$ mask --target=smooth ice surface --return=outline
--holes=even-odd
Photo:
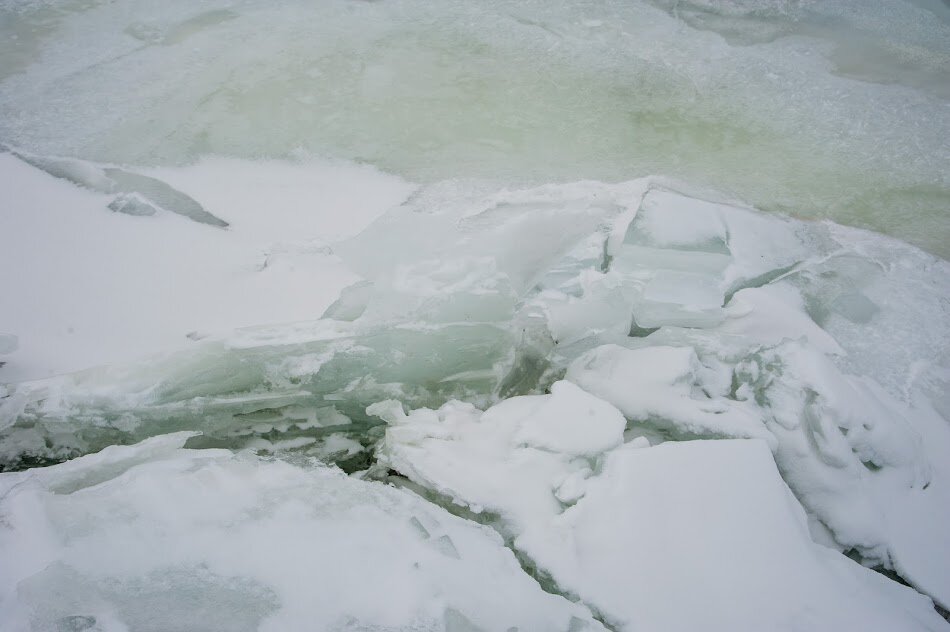
[[[119,630],[427,630],[454,632],[470,630],[604,630],[584,607],[545,592],[522,569],[494,531],[456,517],[412,494],[377,483],[356,480],[312,462],[296,465],[223,450],[181,450],[189,433],[157,437],[132,447],[115,447],[51,468],[0,476],[0,557],[0,627],[8,631]]]

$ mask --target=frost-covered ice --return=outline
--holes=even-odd
[[[436,411],[415,411],[407,416],[389,406],[376,408],[390,423],[382,451],[383,463],[406,474],[411,480],[473,510],[498,516],[499,529],[562,591],[578,596],[616,629],[757,629],[834,630],[852,627],[871,630],[941,629],[945,626],[926,599],[811,541],[804,513],[779,476],[767,447],[760,441],[704,441],[670,442],[653,447],[642,437],[618,448],[622,428],[612,423],[618,411],[562,381],[547,395],[509,400],[483,413],[451,403]],[[601,441],[597,453],[578,454],[570,438],[581,428]],[[539,417],[549,419],[545,446],[538,446],[529,436]],[[558,421],[562,412],[572,411],[576,428],[564,429]]]
[[[496,532],[454,516],[406,492],[372,482],[359,481],[313,463],[296,465],[223,450],[182,450],[189,433],[157,437],[132,447],[113,447],[56,467],[3,476],[0,506],[4,520],[0,548],[4,563],[0,579],[0,626],[5,630],[293,630],[506,630],[604,630],[584,607],[545,592],[526,574]]]
[[[0,0],[0,490],[0,628],[7,630],[568,630],[947,630],[936,610],[950,601],[950,263],[890,237],[809,217],[874,228],[947,256],[950,9],[936,0],[828,1],[712,0],[539,3],[394,0],[93,2]]]
[[[413,189],[408,183],[366,167],[324,162],[298,164],[212,159],[186,169],[150,170],[147,177],[188,198],[201,199],[199,208],[230,223],[226,230],[185,219],[175,212],[157,211],[150,216],[131,216],[109,210],[117,199],[111,183],[89,184],[102,167],[73,160],[72,170],[89,172],[71,180],[56,178],[9,153],[0,153],[0,188],[5,192],[0,220],[2,311],[0,330],[19,337],[19,351],[3,357],[0,378],[4,382],[39,378],[98,365],[130,361],[148,354],[186,348],[196,338],[244,326],[312,319],[334,301],[341,289],[359,278],[334,258],[330,243],[360,231],[390,206],[400,204]]]
[[[914,249],[864,232],[776,217],[683,193],[669,180],[645,179],[612,186],[592,182],[497,192],[457,181],[424,188],[357,235],[333,245],[339,263],[361,275],[317,321],[246,329],[198,341],[165,358],[7,386],[2,405],[6,463],[42,462],[174,430],[201,428],[195,446],[222,446],[325,459],[365,477],[395,481],[449,507],[460,505],[500,531],[551,590],[578,598],[611,626],[688,627],[698,611],[713,628],[765,627],[788,618],[796,628],[834,627],[849,616],[883,629],[939,626],[926,600],[847,558],[897,574],[924,594],[947,605],[950,508],[949,432],[946,401],[948,264]],[[686,577],[716,577],[719,557],[695,554],[649,558],[657,568],[640,569],[619,542],[631,528],[668,532],[667,551],[708,536],[678,530],[716,523],[717,556],[736,547],[734,577],[734,593],[708,594],[694,581],[696,611],[642,596],[653,610],[598,580],[599,573],[625,586],[667,573],[670,587]],[[569,516],[579,525],[612,524],[618,535],[601,534],[620,567],[603,566],[564,541]],[[626,522],[616,523],[616,501],[590,501],[618,485],[631,493]],[[764,531],[779,541],[774,565],[752,551]],[[681,498],[682,509],[661,529],[662,498]],[[720,602],[741,596],[768,609],[723,609]],[[886,336],[912,344],[912,350],[866,344]],[[746,520],[753,507],[770,526],[761,527]],[[684,470],[682,458],[708,464]],[[902,320],[890,317],[890,310],[911,310]],[[891,307],[889,294],[901,295],[903,304]]]

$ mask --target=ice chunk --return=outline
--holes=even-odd
[[[710,380],[702,377],[711,370],[702,365],[694,350],[688,347],[653,346],[637,349],[626,349],[613,344],[597,348],[578,358],[569,368],[566,378],[588,391],[612,403],[630,420],[672,430],[681,436],[710,436],[744,438],[761,438],[774,445],[775,439],[766,428],[758,410],[748,404],[731,400],[715,392],[711,387]]]
[[[322,318],[352,322],[361,316],[365,311],[372,294],[373,284],[367,281],[360,281],[343,289],[338,299],[323,313]]]
[[[0,144],[0,151],[8,152],[20,160],[54,177],[66,180],[74,184],[104,193],[115,193],[115,182],[108,177],[99,166],[89,162],[70,158],[51,157],[39,156]]]
[[[761,287],[743,289],[735,293],[727,307],[728,318],[719,328],[719,332],[741,335],[762,344],[773,345],[787,339],[805,339],[813,347],[828,354],[843,355],[844,351],[835,339],[808,316],[803,299],[795,287],[787,283],[774,283]]]
[[[104,168],[103,173],[115,183],[115,190],[128,194],[137,194],[154,203],[159,207],[167,211],[175,213],[197,222],[223,228],[228,226],[228,223],[205,210],[199,203],[189,196],[173,188],[163,181],[136,173],[116,168]]]
[[[657,248],[691,250],[729,254],[727,229],[721,216],[722,205],[686,197],[660,189],[652,189],[644,198],[633,224],[625,239],[625,243],[651,246]]]
[[[515,436],[516,440],[530,446],[576,456],[596,456],[619,444],[625,421],[617,409],[601,399],[593,397],[570,382],[563,381],[552,384],[550,397],[532,414],[522,422],[520,430]],[[498,406],[485,414],[483,421],[490,422],[494,415],[502,414],[502,407]]]
[[[867,562],[900,569],[911,582],[915,582],[914,568],[919,565],[931,595],[942,601],[946,599],[946,586],[934,579],[919,551],[923,545],[940,558],[948,543],[948,536],[934,532],[929,525],[950,520],[947,480],[939,460],[933,457],[920,438],[924,431],[930,445],[948,446],[948,432],[933,426],[932,412],[907,409],[872,380],[843,375],[828,358],[799,342],[788,342],[754,354],[736,366],[736,379],[740,390],[761,403],[768,428],[777,437],[776,459],[783,476],[806,508],[831,530],[837,543],[860,553]]]
[[[732,441],[669,443],[649,449],[622,448],[609,453],[601,475],[589,480],[584,498],[549,523],[516,539],[520,548],[564,589],[572,591],[599,611],[616,629],[686,630],[707,629],[738,630],[766,629],[835,630],[854,626],[870,630],[947,629],[927,598],[884,578],[809,540],[804,514],[780,478],[767,448],[760,441]]]
[[[521,528],[562,512],[561,501],[555,498],[556,490],[563,489],[562,495],[571,496],[565,502],[575,501],[580,490],[569,491],[570,483],[564,484],[573,473],[589,474],[591,464],[600,454],[617,446],[622,440],[624,419],[614,407],[567,382],[553,384],[551,395],[512,397],[483,412],[468,404],[449,402],[437,410],[417,409],[406,415],[397,401],[378,403],[368,408],[367,413],[378,415],[389,423],[379,453],[381,462],[419,482],[468,505],[476,511],[501,512]]]
[[[749,285],[761,285],[807,256],[808,250],[797,226],[780,218],[763,219],[751,211],[698,199],[654,186],[644,195],[636,215],[626,230],[623,241],[612,243],[610,250],[611,268],[624,279],[625,293],[632,305],[636,327],[648,329],[665,325],[707,328],[720,324],[725,316],[721,308],[735,291]]]
[[[118,195],[107,207],[113,211],[135,216],[149,216],[153,215],[158,211],[144,197],[136,193]]]
[[[155,206],[167,211],[181,215],[197,222],[223,228],[230,224],[207,211],[195,199],[157,179],[114,167],[104,167],[85,161],[69,158],[37,156],[24,152],[0,146],[0,150],[8,151],[21,160],[55,177],[60,178],[101,193],[121,193],[109,206],[111,210],[132,215],[151,215],[155,213]]]
[[[804,513],[779,476],[767,447],[759,441],[696,441],[645,448],[640,443],[609,449],[596,472],[573,463],[565,454],[512,446],[519,429],[544,418],[541,412],[556,402],[563,388],[546,400],[515,397],[483,413],[461,404],[448,404],[438,411],[418,410],[407,415],[394,402],[370,408],[390,422],[381,454],[384,463],[423,486],[474,511],[498,514],[500,527],[516,546],[560,591],[570,592],[595,609],[615,629],[693,630],[698,629],[835,629],[856,623],[866,629],[945,629],[929,600],[811,541]],[[588,424],[584,416],[573,415],[579,431]]]
[[[516,356],[511,352],[517,343],[513,333],[501,325],[482,323],[392,325],[319,321],[294,327],[263,327],[239,332],[224,339],[211,338],[194,343],[191,349],[138,365],[103,368],[43,381],[14,385],[0,408],[0,431],[6,439],[0,450],[0,462],[9,467],[31,458],[63,458],[118,442],[132,442],[163,431],[200,428],[207,436],[222,439],[236,447],[247,442],[240,431],[258,424],[246,414],[276,408],[281,425],[261,431],[286,433],[287,428],[310,418],[306,412],[333,406],[356,423],[354,430],[364,430],[373,423],[363,412],[366,406],[385,397],[399,397],[416,406],[445,402],[454,397],[488,401],[508,373],[516,369]],[[240,444],[231,442],[237,433]]]
[[[301,466],[220,450],[180,450],[183,434],[129,447],[118,447],[43,470],[0,475],[0,510],[5,518],[0,540],[0,628],[58,632],[64,629],[208,630],[373,629],[441,628],[446,609],[478,629],[568,630],[578,620],[584,630],[604,630],[584,607],[542,591],[493,531],[456,517],[402,490],[354,479],[321,467]],[[411,521],[427,525],[433,538],[422,539]]]

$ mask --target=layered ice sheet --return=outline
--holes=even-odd
[[[247,449],[292,460],[313,457],[366,478],[397,482],[471,520],[492,526],[546,590],[578,600],[603,623],[616,629],[690,629],[699,615],[709,628],[839,628],[853,620],[870,629],[941,629],[928,599],[863,566],[896,576],[945,607],[950,604],[950,501],[948,367],[950,264],[899,242],[863,231],[763,214],[666,179],[650,178],[611,185],[593,182],[496,191],[489,183],[449,181],[421,188],[364,229],[338,234],[323,255],[355,281],[321,302],[322,319],[253,327],[201,338],[166,356],[4,386],[0,400],[0,460],[10,469],[51,462],[173,431],[200,430],[187,447]],[[88,216],[138,224],[166,220],[218,241],[238,232],[239,217],[225,230],[172,215],[132,216],[105,209],[108,197],[82,190],[18,161],[17,172],[89,197]],[[216,212],[195,170],[149,172]],[[275,234],[266,269],[278,268],[291,247],[285,235]],[[61,617],[131,616],[118,605],[97,614],[62,612]],[[3,371],[31,353],[23,335]],[[100,590],[94,599],[113,604],[126,597]],[[227,451],[181,453],[231,461]],[[11,599],[25,609],[36,597],[27,591]],[[297,231],[295,241],[309,238],[319,225]],[[665,598],[673,589],[696,608]],[[254,468],[286,467],[256,459]]]

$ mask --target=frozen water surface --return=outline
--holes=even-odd
[[[288,158],[301,151],[365,161],[417,181],[470,175],[540,183],[588,178],[618,180],[660,172],[728,191],[761,208],[833,219],[889,232],[945,255],[950,164],[947,146],[950,51],[950,11],[940,2],[813,2],[759,0],[746,2],[454,2],[324,0],[320,2],[147,2],[6,1],[2,4],[0,140],[41,155],[62,155],[120,164],[184,164],[211,153],[250,158]]]
[[[7,630],[696,630],[945,630],[950,598],[950,276],[950,108],[950,8],[936,0],[819,3],[775,0],[563,3],[356,1],[152,3],[0,0],[0,559],[0,628]]]

